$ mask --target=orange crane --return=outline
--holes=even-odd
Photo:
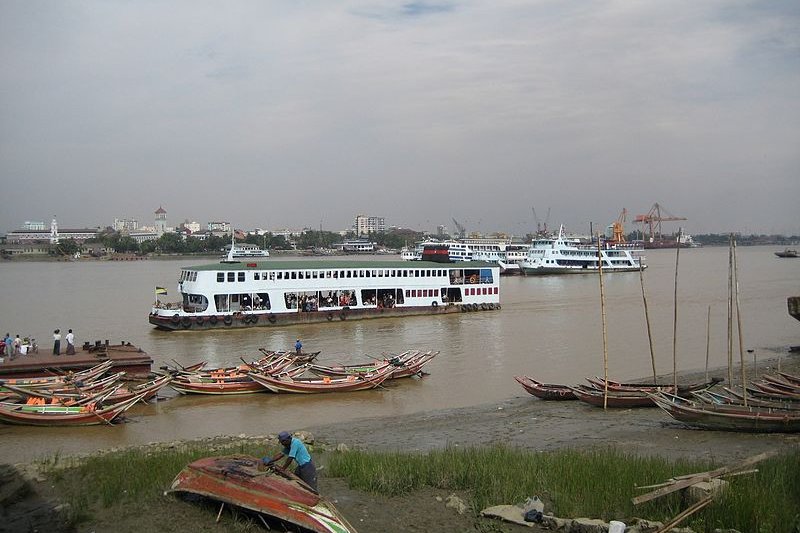
[[[624,230],[624,224],[626,220],[627,215],[627,211],[624,207],[617,220],[612,223],[612,234],[613,236],[611,242],[616,243],[625,243],[626,241]]]
[[[673,215],[657,203],[655,203],[646,215],[637,215],[634,221],[642,225],[643,240],[660,240],[662,237],[661,223],[669,221],[679,221],[688,220],[684,217],[678,217]]]

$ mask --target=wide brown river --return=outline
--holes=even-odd
[[[0,425],[0,462],[19,462],[62,453],[75,453],[118,446],[229,434],[262,434],[328,423],[488,403],[526,394],[512,377],[524,373],[545,381],[579,383],[588,375],[603,375],[603,347],[599,280],[596,275],[555,277],[507,277],[501,281],[501,311],[340,322],[327,324],[227,331],[158,332],[146,321],[156,285],[168,288],[168,300],[177,300],[177,277],[181,267],[210,261],[181,259],[128,262],[0,262],[0,331],[36,337],[42,350],[50,350],[54,328],[75,330],[76,346],[94,340],[128,341],[150,353],[157,367],[173,359],[185,364],[207,359],[212,367],[231,365],[260,356],[258,348],[291,349],[296,338],[302,338],[306,351],[322,351],[320,362],[353,363],[409,349],[439,350],[424,379],[405,379],[376,390],[346,394],[300,395],[257,394],[228,397],[179,396],[168,388],[163,394],[176,397],[150,405],[138,405],[128,412],[130,422],[112,427],[46,428]],[[788,316],[786,297],[800,294],[800,259],[778,259],[774,247],[743,247],[738,249],[741,319],[745,347],[755,351],[746,357],[773,357],[800,343],[800,323]],[[705,367],[708,306],[711,306],[710,366],[727,364],[727,317],[728,249],[723,247],[681,250],[678,269],[677,364],[679,371],[701,369]],[[630,379],[652,374],[640,279],[636,272],[604,275],[609,371],[611,378]],[[676,250],[649,250],[644,279],[659,374],[673,372],[673,326]]]

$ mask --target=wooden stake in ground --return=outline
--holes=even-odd
[[[705,374],[705,381],[708,382],[709,380],[709,363],[710,341],[710,323],[711,311],[711,307],[709,304],[708,308],[707,319],[707,342],[706,351]]]
[[[741,377],[741,383],[743,399],[743,405],[747,407],[746,371],[745,366],[744,354],[743,337],[741,321],[739,291],[738,268],[737,254],[736,249],[737,248],[735,238],[733,241],[733,262],[735,285],[735,294],[736,312],[738,336],[740,357]]]
[[[642,291],[643,303],[645,315],[651,359],[653,375],[653,383],[658,383],[657,378],[657,374],[655,361],[654,350],[652,335],[645,289],[643,275],[642,257],[639,257],[639,266],[640,280]]]
[[[607,341],[607,334],[606,319],[604,303],[604,288],[602,272],[602,260],[600,234],[597,234],[598,258],[598,269],[600,289],[601,305],[602,331],[603,348],[604,370],[604,402],[603,404],[604,410],[607,409],[608,391],[608,364]]]
[[[728,383],[733,387],[733,301],[733,234],[729,234],[729,267],[728,290],[728,300],[727,331],[728,349],[727,353],[728,357]]]
[[[678,391],[677,380],[677,349],[676,345],[677,339],[677,308],[678,304],[677,299],[678,275],[679,260],[682,229],[680,229],[677,237],[676,258],[674,292],[674,305],[673,328],[673,383],[674,391]]]

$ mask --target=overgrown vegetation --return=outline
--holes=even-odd
[[[424,454],[351,451],[314,454],[326,464],[325,476],[345,478],[353,489],[392,497],[412,492],[425,486],[471,494],[471,507],[476,514],[485,507],[502,503],[518,503],[533,495],[541,496],[548,504],[548,512],[563,517],[585,516],[609,519],[640,517],[665,522],[689,506],[679,492],[634,508],[631,498],[644,492],[636,487],[659,483],[676,476],[710,470],[717,466],[705,461],[669,461],[659,458],[642,458],[610,450],[583,452],[569,450],[541,453],[501,447],[466,449],[449,448]],[[88,520],[93,506],[114,507],[134,503],[143,508],[163,500],[163,493],[177,473],[187,464],[201,457],[239,453],[260,456],[265,451],[262,443],[237,443],[226,446],[217,445],[155,450],[145,448],[91,457],[72,464],[57,456],[39,466],[67,497],[70,523],[76,524]],[[732,478],[728,489],[708,507],[689,518],[685,524],[700,532],[729,528],[750,532],[800,533],[800,452],[792,451],[758,464],[759,473]]]

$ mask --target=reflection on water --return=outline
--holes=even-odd
[[[54,328],[75,330],[77,345],[93,340],[129,341],[151,354],[158,366],[174,360],[186,365],[205,359],[213,366],[226,366],[260,357],[259,349],[290,349],[299,336],[308,351],[322,350],[322,362],[353,363],[408,349],[439,350],[440,354],[427,368],[431,374],[423,379],[407,379],[376,390],[338,395],[286,395],[260,394],[231,397],[179,396],[165,402],[131,409],[131,423],[113,427],[61,428],[34,428],[0,425],[0,437],[4,444],[4,460],[15,462],[62,450],[72,452],[157,441],[228,434],[260,434],[324,423],[486,403],[525,394],[512,378],[517,374],[529,374],[549,382],[575,383],[603,371],[599,286],[597,276],[502,278],[501,287],[502,311],[300,325],[283,328],[198,332],[164,332],[153,329],[146,321],[156,286],[168,287],[168,300],[178,300],[175,284],[180,268],[197,260],[132,262],[0,263],[0,330],[35,336],[46,350]],[[718,367],[727,361],[726,325],[727,303],[727,248],[682,250],[680,258],[677,355],[679,369],[701,369],[705,361],[707,307],[712,305],[711,364]],[[741,300],[745,344],[762,352],[800,343],[800,325],[786,313],[786,296],[800,294],[800,261],[780,261],[769,247],[739,248]],[[604,277],[610,374],[622,380],[650,375],[651,369],[639,274],[617,273]],[[675,250],[648,250],[645,282],[659,373],[671,372]]]

